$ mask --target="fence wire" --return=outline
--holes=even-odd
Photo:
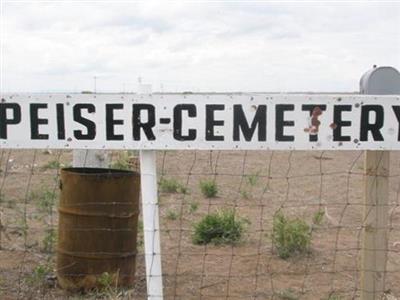
[[[364,200],[363,151],[159,151],[157,157],[163,282],[165,299],[357,299],[360,295],[361,258]],[[0,298],[5,299],[67,299],[80,298],[143,299],[147,298],[142,225],[139,220],[138,248],[135,286],[127,289],[110,288],[78,294],[64,291],[57,286],[55,259],[57,246],[58,202],[60,169],[72,164],[72,151],[4,150],[0,153]],[[389,238],[383,295],[387,299],[397,299],[400,295],[400,156],[398,152],[391,152],[389,186],[389,218],[386,228]],[[135,152],[110,151],[111,167],[124,169],[135,168]],[[203,221],[206,216],[215,215],[216,211],[225,216],[234,215],[233,221],[225,221],[223,225],[214,220]],[[198,233],[210,238],[210,243],[199,242]],[[202,220],[209,228],[202,231],[197,226]]]

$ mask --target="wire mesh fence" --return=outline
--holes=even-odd
[[[363,151],[158,151],[157,158],[163,281],[165,299],[354,299],[360,296],[361,257],[364,201]],[[0,211],[1,215],[0,246],[0,291],[2,299],[27,299],[98,298],[143,299],[147,297],[143,249],[143,224],[139,222],[138,249],[135,287],[123,290],[110,287],[81,294],[66,292],[57,287],[55,260],[57,245],[58,201],[60,168],[71,165],[73,151],[1,150]],[[381,294],[390,300],[400,296],[400,200],[400,154],[392,151],[390,164],[389,187],[388,256],[384,289]],[[135,168],[135,152],[111,151],[111,167],[125,169]]]

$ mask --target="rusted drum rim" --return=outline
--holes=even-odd
[[[131,176],[134,177],[139,176],[141,175],[137,172],[129,170],[112,169],[106,168],[97,168],[75,167],[69,167],[67,168],[63,168],[62,167],[61,172],[72,173],[76,175],[83,176],[101,177],[114,178]]]

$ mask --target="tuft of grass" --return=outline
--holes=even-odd
[[[245,190],[241,190],[240,193],[240,194],[242,198],[247,200],[248,199],[252,198],[251,197],[249,192]]]
[[[325,215],[325,211],[321,209],[319,210],[318,211],[314,213],[312,221],[314,225],[318,225],[317,226],[322,224],[323,219]]]
[[[118,288],[119,276],[119,272],[113,273],[103,272],[97,279],[97,288],[89,295],[95,297],[92,299],[131,299],[125,292],[123,289]]]
[[[108,289],[112,286],[114,279],[112,275],[107,272],[103,272],[97,279],[97,283],[104,289]]]
[[[57,234],[55,230],[54,229],[51,229],[47,230],[45,235],[42,241],[42,252],[48,253],[52,253],[55,245],[57,241]]]
[[[177,220],[179,216],[179,214],[174,210],[168,210],[166,214],[167,219],[172,220]]]
[[[259,172],[256,172],[258,173],[248,175],[246,176],[248,184],[252,186],[256,186],[257,182],[258,184],[259,176]]]
[[[329,296],[327,300],[340,300],[344,299],[339,295],[334,293],[330,295]]]
[[[273,230],[271,238],[274,245],[280,258],[286,259],[296,254],[301,254],[307,252],[309,248],[311,241],[311,235],[310,226],[303,220],[298,218],[292,219],[287,218],[283,213],[279,212],[274,216],[273,221]]]
[[[192,214],[196,212],[198,210],[199,206],[198,202],[194,202],[194,201],[190,203],[189,208],[189,212]]]
[[[10,199],[11,200],[7,200],[7,208],[14,209],[16,206],[16,200]]]
[[[294,289],[289,288],[284,290],[276,292],[275,294],[279,299],[286,300],[298,300],[299,298],[293,290]]]
[[[17,219],[17,226],[16,233],[17,233],[25,238],[27,237],[29,227],[26,219],[24,216],[22,211],[21,210],[20,215],[21,217]]]
[[[218,192],[218,188],[216,182],[212,180],[203,180],[205,181],[200,181],[200,188],[203,195],[207,198],[211,198],[216,197]]]
[[[49,264],[43,264],[36,266],[32,272],[26,279],[26,281],[29,285],[39,287],[43,287],[46,283],[46,277],[50,275],[52,273],[52,269]]]
[[[194,231],[192,238],[193,243],[199,245],[212,243],[215,244],[235,244],[241,240],[246,226],[249,222],[246,218],[235,216],[234,210],[220,210],[218,211],[207,215],[198,222],[193,225]]]
[[[36,198],[38,201],[37,206],[38,204],[39,211],[44,214],[52,214],[53,208],[56,202],[57,198],[56,193],[55,191],[51,191],[47,189],[43,189],[39,195],[35,193],[31,195],[32,198]]]
[[[61,167],[61,163],[57,160],[51,160],[42,167],[44,169],[59,169]]]
[[[186,187],[175,179],[173,178],[169,179],[165,178],[163,178],[159,181],[159,185],[161,192],[172,193],[179,193],[186,194],[189,192],[188,191],[187,187]]]
[[[5,194],[0,194],[0,205],[3,204],[5,204],[7,208],[8,208],[12,209],[16,207],[16,200],[11,199],[7,199],[4,195]]]
[[[87,291],[83,294],[79,295],[79,298],[70,298],[73,299],[98,299],[117,300],[130,299],[134,299],[133,295],[133,291],[118,287],[118,283],[117,281],[119,273],[112,275],[106,272],[101,275],[102,279],[99,280],[105,285],[102,285],[98,280],[97,283],[98,287],[92,290]],[[109,280],[109,279],[111,279],[111,284]]]
[[[118,153],[118,155],[117,159],[110,164],[110,168],[114,169],[125,170],[130,170],[131,168],[130,160],[131,158],[130,153],[126,151],[122,151]]]

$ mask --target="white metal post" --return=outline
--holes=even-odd
[[[146,268],[147,296],[149,300],[163,299],[163,289],[162,278],[161,257],[160,238],[159,215],[158,197],[157,188],[156,157],[156,151],[150,150],[141,150],[140,155],[141,181],[142,200],[143,220],[144,235],[145,257]]]

